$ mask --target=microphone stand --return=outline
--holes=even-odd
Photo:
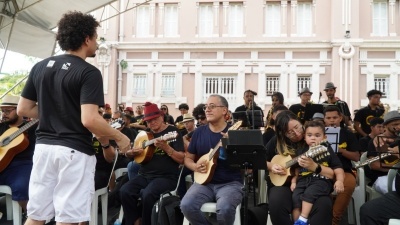
[[[251,125],[252,129],[255,129],[255,125],[254,110],[254,95],[253,95],[251,104],[251,108],[252,112],[251,110],[252,116],[252,127]]]

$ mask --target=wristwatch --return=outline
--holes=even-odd
[[[318,164],[318,165],[314,172],[316,174],[320,174],[322,169],[320,164]]]

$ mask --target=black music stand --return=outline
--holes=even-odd
[[[242,121],[242,123],[241,127],[247,127],[249,128],[256,129],[264,126],[263,116],[263,112],[260,110],[251,110],[247,111],[232,112],[233,121],[234,122],[236,122],[240,120]]]
[[[228,132],[229,140],[226,147],[227,157],[227,162],[231,167],[240,168],[244,169],[244,210],[243,217],[244,225],[247,225],[248,197],[248,184],[247,182],[249,173],[246,171],[249,169],[266,169],[266,163],[265,148],[263,144],[261,130],[232,130]]]
[[[323,115],[324,106],[321,104],[317,104],[307,103],[304,115],[304,120],[306,121],[310,121],[316,112],[317,113],[322,113]]]
[[[391,153],[391,156],[386,157],[382,155],[389,153],[388,148],[393,148],[397,146],[398,146],[400,150],[400,139],[397,138],[399,137],[393,137],[381,136],[379,137],[391,139],[390,140],[394,142],[390,142],[384,143],[383,144],[382,146],[381,138],[378,138],[377,141],[376,153],[378,154],[381,168],[394,169],[400,169],[400,164],[397,163],[392,165],[388,165],[384,163],[382,159],[385,159],[390,162],[391,160],[392,162],[399,158],[399,153]]]

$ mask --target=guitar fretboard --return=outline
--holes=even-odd
[[[207,160],[211,161],[213,158],[215,154],[219,148],[220,147],[219,145],[219,141],[218,143],[213,149],[209,155],[209,159]],[[239,121],[237,122],[229,128],[227,129],[230,130],[235,130],[239,128],[241,126],[242,122],[243,121]]]
[[[1,146],[5,146],[6,145],[20,135],[27,130],[32,126],[38,122],[39,121],[38,119],[34,119],[23,126],[9,136],[1,140]],[[3,142],[7,139],[8,143]]]

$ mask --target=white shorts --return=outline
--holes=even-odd
[[[29,200],[27,210],[29,218],[40,221],[48,220],[54,217],[57,222],[70,223],[76,223],[90,220],[90,212],[91,204],[94,193],[94,179],[96,160],[95,156],[90,156],[68,147],[55,145],[36,144],[33,159],[33,166],[29,186]]]

